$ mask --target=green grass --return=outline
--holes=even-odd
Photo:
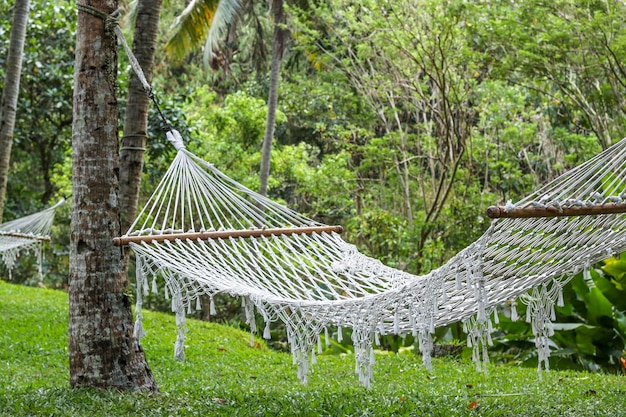
[[[185,363],[178,362],[172,355],[176,335],[174,317],[146,311],[144,324],[147,332],[143,345],[150,365],[160,386],[161,395],[85,389],[72,390],[69,386],[67,338],[67,293],[0,283],[0,416],[354,416],[626,416],[626,380],[623,376],[568,372],[548,372],[539,380],[535,369],[526,369],[513,366],[491,366],[487,377],[475,371],[471,362],[435,359],[433,372],[427,372],[413,354],[378,354],[371,390],[361,387],[354,373],[354,361],[352,356],[320,355],[306,386],[300,385],[289,355],[268,349],[262,341],[250,348],[248,333],[226,326],[189,320]]]

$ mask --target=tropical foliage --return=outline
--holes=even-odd
[[[344,225],[346,239],[386,263],[416,273],[433,269],[478,237],[489,224],[483,213],[488,205],[517,199],[625,136],[626,38],[622,22],[626,7],[623,1],[462,1],[408,0],[404,2],[331,0],[323,2],[286,2],[286,27],[291,35],[283,60],[267,195],[325,223]],[[191,149],[252,189],[258,189],[268,101],[272,13],[267,2],[243,2],[245,14],[235,16],[214,53],[217,69],[206,69],[198,49],[189,51],[185,38],[174,38],[169,47],[183,54],[170,61],[164,47],[185,18],[203,16],[183,12],[181,4],[164,0],[153,86],[168,122],[181,130]],[[73,2],[64,1],[32,3],[6,207],[6,220],[36,210],[62,194],[70,194],[70,138],[75,15]],[[592,271],[593,282],[577,275],[565,289],[566,306],[558,310],[559,323],[553,346],[555,366],[615,370],[620,369],[626,337],[626,325],[623,282],[626,260],[614,257]],[[141,199],[148,197],[174,153],[164,138],[160,117],[151,109]],[[528,325],[503,319],[494,352],[500,360],[532,364],[534,351]],[[46,254],[44,286],[63,288],[67,280],[68,212],[62,212]],[[0,3],[0,88],[2,84],[11,13],[10,4]],[[33,259],[25,258],[13,276],[16,281],[36,284]],[[454,327],[438,331],[439,342],[457,341],[464,336]],[[120,94],[124,94],[130,68],[121,54]],[[221,2],[195,2],[209,18]],[[208,26],[193,35],[196,41],[207,35]],[[224,311],[237,311],[236,307],[224,305]]]

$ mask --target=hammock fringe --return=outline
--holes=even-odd
[[[215,314],[213,295],[219,292],[241,297],[246,321],[250,329],[252,346],[257,329],[256,314],[264,320],[263,338],[271,337],[271,322],[283,321],[299,379],[306,385],[310,369],[323,349],[321,333],[329,344],[328,328],[336,329],[336,343],[342,343],[345,329],[351,329],[357,379],[368,388],[372,382],[372,368],[375,362],[374,345],[380,345],[380,336],[414,334],[427,369],[432,369],[433,334],[438,327],[461,321],[478,371],[488,373],[488,347],[493,344],[491,335],[503,314],[514,321],[518,319],[517,302],[526,304],[526,320],[531,324],[539,359],[539,370],[548,370],[555,307],[563,304],[562,288],[572,276],[580,272],[592,283],[591,265],[626,249],[626,216],[623,212],[626,189],[626,139],[517,202],[508,202],[481,237],[451,258],[445,265],[419,276],[395,269],[367,256],[341,238],[339,227],[324,225],[247,189],[181,146],[168,171],[126,234],[115,241],[130,246],[142,263],[145,276],[137,291],[147,289],[147,275],[153,275],[152,290],[156,289],[156,276],[164,277],[166,298],[171,295],[179,331],[175,347],[176,357],[184,358],[184,314],[202,294],[210,297],[209,314]],[[521,212],[537,214],[539,210],[560,216],[545,217],[515,216]],[[138,314],[137,335],[141,334],[141,318]]]

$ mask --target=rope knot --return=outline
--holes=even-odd
[[[105,17],[104,22],[105,20],[105,32],[108,33],[113,33],[115,29],[115,27],[119,25],[120,15],[121,17],[121,12],[120,7],[113,12]]]
[[[121,14],[121,9],[119,8],[110,14],[108,14],[88,4],[82,3],[76,3],[78,11],[87,13],[93,16],[101,18],[104,22],[105,28],[105,32],[109,34],[114,33],[115,27],[119,25],[119,21]]]

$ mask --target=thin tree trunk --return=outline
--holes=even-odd
[[[149,98],[137,76],[133,73],[130,81],[124,125],[124,134],[122,138],[122,147],[120,151],[120,193],[122,233],[127,231],[136,215],[138,203],[145,149],[147,142],[147,134]],[[151,83],[157,39],[162,0],[139,0],[137,7],[137,16],[135,24],[133,47],[133,52],[148,82]]]
[[[129,299],[125,294],[127,281],[123,271],[121,250],[113,245],[112,238],[120,234],[120,204],[118,198],[118,174],[119,168],[117,122],[119,114],[116,98],[117,54],[115,33],[105,30],[104,20],[82,10],[78,14],[76,37],[76,49],[72,149],[72,171],[73,199],[70,244],[69,307],[69,335],[70,383],[72,387],[89,387],[157,391],[157,387],[142,350],[133,334],[133,322]],[[107,14],[117,9],[118,0],[90,0],[90,6]]]
[[[10,157],[13,140],[13,134],[15,123],[17,103],[19,91],[23,53],[29,10],[30,0],[15,0],[9,49],[7,59],[6,75],[0,105],[0,224],[2,221],[10,161]]]
[[[269,176],[272,145],[274,135],[280,74],[281,62],[283,54],[286,35],[286,31],[284,27],[285,16],[284,15],[283,0],[274,0],[272,3],[274,14],[274,28],[272,52],[272,57],[270,73],[270,82],[268,98],[268,112],[262,150],[262,156],[260,178],[260,194],[266,197]]]

